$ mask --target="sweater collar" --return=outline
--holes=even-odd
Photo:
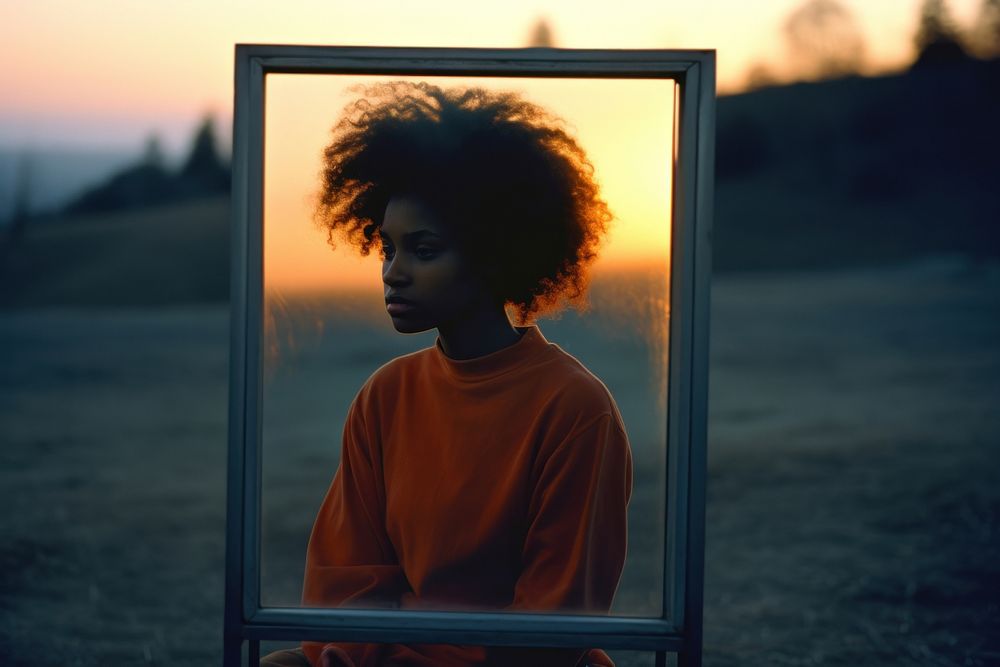
[[[434,342],[433,355],[443,372],[452,379],[467,381],[485,380],[505,373],[518,367],[538,354],[548,349],[549,343],[536,324],[524,327],[515,327],[522,334],[518,341],[497,351],[475,358],[459,360],[448,357],[443,350],[439,336]]]

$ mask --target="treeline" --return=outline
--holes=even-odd
[[[210,116],[203,119],[196,131],[187,156],[178,169],[170,169],[166,164],[158,141],[154,136],[148,141],[143,157],[136,163],[116,173],[105,182],[86,191],[63,208],[63,214],[91,214],[175,202],[196,197],[226,193],[230,186],[230,166],[219,154],[213,120]]]
[[[796,269],[876,264],[936,255],[1000,258],[1000,193],[995,184],[1000,168],[1000,58],[988,61],[972,60],[949,66],[915,67],[904,74],[871,78],[856,77],[770,88],[719,99],[716,165],[715,268],[721,271]]]
[[[865,34],[852,12],[839,0],[806,0],[787,16],[782,26],[785,56],[782,63],[755,62],[749,65],[745,76],[746,88],[750,90],[805,81],[817,81],[860,75],[885,74],[869,58]],[[979,60],[990,60],[1000,57],[1000,0],[982,0],[970,25],[960,25],[953,17],[946,0],[923,0],[918,10],[917,27],[912,37],[912,54],[911,67],[916,69]]]

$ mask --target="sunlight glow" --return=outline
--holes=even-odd
[[[616,217],[597,269],[647,263],[668,264],[674,82],[667,80],[616,80],[441,77],[440,86],[480,86],[518,91],[566,120],[593,163],[603,194]],[[269,290],[309,291],[370,285],[380,291],[379,267],[376,257],[360,258],[352,249],[341,244],[333,251],[326,241],[326,233],[312,222],[313,201],[320,184],[321,153],[344,105],[354,96],[346,90],[357,83],[402,78],[369,76],[268,74],[267,79],[264,228],[265,232],[265,281]]]

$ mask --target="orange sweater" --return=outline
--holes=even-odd
[[[374,373],[352,402],[345,425],[341,463],[316,518],[307,551],[302,603],[307,606],[391,607],[404,609],[527,610],[608,613],[626,555],[626,510],[632,483],[631,452],[620,413],[607,388],[576,359],[546,340],[537,326],[529,326],[515,344],[476,359],[455,360],[445,356],[439,341],[432,347],[393,360]],[[327,644],[336,664],[372,667],[391,664],[460,667],[497,664],[572,667],[579,662],[613,665],[602,651],[485,648],[472,646],[347,644]],[[313,665],[319,665],[323,644],[305,641],[302,647]]]

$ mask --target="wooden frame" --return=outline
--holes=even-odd
[[[260,639],[592,647],[657,651],[657,664],[665,664],[666,652],[677,653],[681,666],[701,664],[710,256],[709,235],[712,216],[715,102],[715,51],[399,48],[256,45],[236,45],[232,201],[231,349],[224,650],[224,666],[240,665],[244,641],[249,641],[250,664],[258,663]],[[366,74],[669,79],[677,83],[675,119],[672,239],[667,424],[667,478],[663,609],[660,618],[632,618],[554,614],[425,612],[390,610],[263,608],[260,599],[260,526],[262,359],[263,156],[265,75],[269,73]]]

